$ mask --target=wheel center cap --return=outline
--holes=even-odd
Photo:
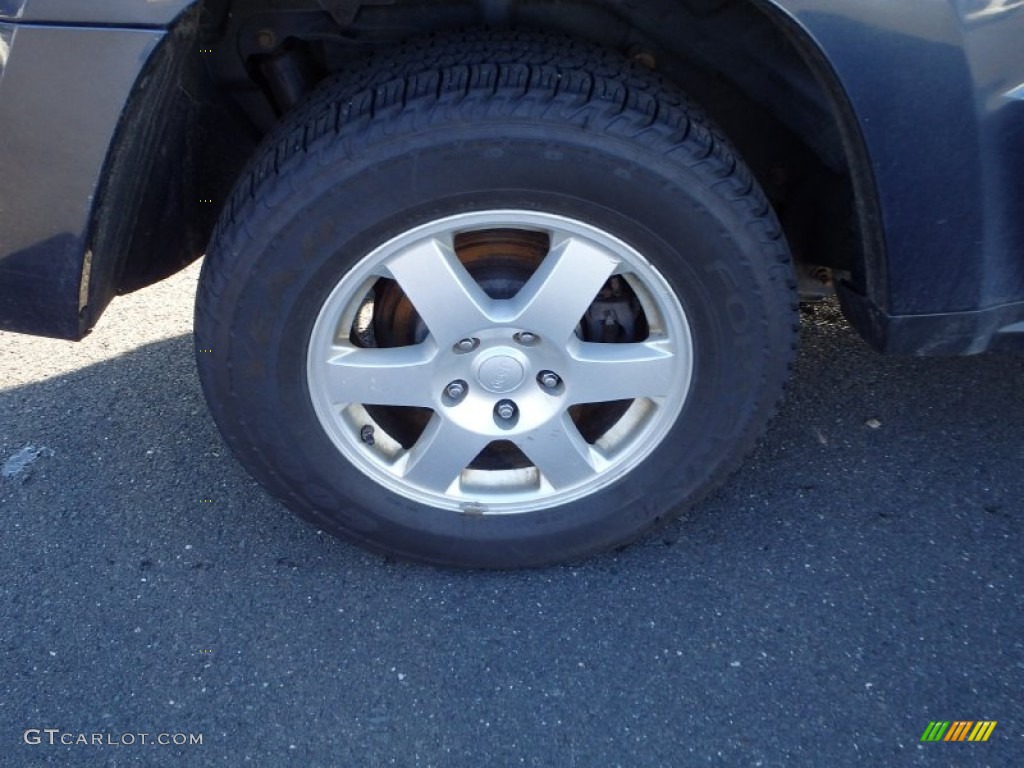
[[[525,377],[525,369],[522,363],[514,356],[499,351],[487,357],[478,365],[476,374],[478,381],[483,388],[493,393],[504,394],[517,389],[522,383]]]

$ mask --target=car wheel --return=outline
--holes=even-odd
[[[409,46],[374,77],[372,71],[339,76],[320,89],[270,136],[240,182],[208,249],[197,300],[196,337],[200,375],[211,410],[227,441],[252,474],[294,510],[324,529],[390,555],[440,564],[474,567],[517,567],[574,559],[628,542],[698,498],[734,468],[773,414],[792,361],[796,318],[793,270],[776,218],[748,171],[685,98],[656,76],[610,52],[550,37],[464,37]]]

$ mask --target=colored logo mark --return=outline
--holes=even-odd
[[[966,741],[988,741],[998,721],[931,721],[921,737],[921,742],[951,741],[961,742]]]

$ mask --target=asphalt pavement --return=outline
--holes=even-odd
[[[389,562],[336,540],[295,518],[251,481],[228,453],[206,411],[194,369],[190,323],[197,268],[114,303],[93,334],[78,345],[0,333],[0,765],[5,766],[574,766],[1018,766],[1024,764],[1024,599],[1021,594],[1024,499],[1024,357],[897,359],[876,356],[846,327],[831,303],[804,313],[801,355],[786,404],[762,444],[730,483],[677,521],[633,546],[574,566],[505,573],[456,572]],[[931,721],[997,721],[986,742],[921,742]]]

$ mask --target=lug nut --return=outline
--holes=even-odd
[[[456,380],[448,384],[445,389],[445,395],[453,401],[459,401],[466,393],[468,388],[465,382],[460,380]]]
[[[469,352],[475,349],[479,345],[479,340],[475,338],[464,338],[456,343],[455,348],[456,352]]]
[[[514,340],[518,343],[525,346],[530,346],[535,344],[539,341],[539,337],[537,335],[530,332],[520,332],[513,335]]]
[[[560,376],[551,371],[543,371],[538,374],[538,381],[544,389],[552,390],[556,388],[561,382]]]
[[[375,430],[372,425],[364,425],[360,431],[360,437],[363,443],[372,447],[375,443],[375,435],[374,437]]]
[[[510,400],[502,400],[497,403],[495,407],[495,414],[501,419],[506,421],[511,419],[515,416],[517,408],[514,402]]]

